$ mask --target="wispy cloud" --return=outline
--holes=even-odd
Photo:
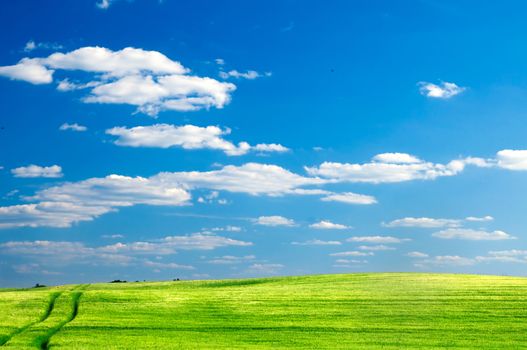
[[[442,82],[436,85],[432,83],[426,82],[419,82],[418,84],[420,93],[430,98],[443,99],[448,99],[453,97],[461,93],[467,89],[465,87],[461,87],[454,83],[446,82]]]

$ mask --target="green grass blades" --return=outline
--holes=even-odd
[[[5,309],[0,325],[2,339],[9,337],[3,347],[17,349],[329,349],[419,349],[456,348],[502,349],[527,347],[527,278],[464,275],[392,273],[307,276],[241,280],[105,284],[42,290],[0,291],[0,303]],[[52,310],[46,312],[55,294]]]

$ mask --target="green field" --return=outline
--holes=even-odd
[[[281,349],[328,349],[463,348],[508,349],[527,348],[527,279],[512,277],[402,273],[378,274],[374,273],[234,280],[99,284],[17,290],[0,288],[0,347],[8,349]]]

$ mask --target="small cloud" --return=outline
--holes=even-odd
[[[294,220],[286,218],[282,216],[261,216],[254,220],[255,225],[256,224],[266,226],[287,226],[292,227],[290,226],[295,226],[295,224]]]
[[[371,252],[355,251],[344,251],[346,252],[341,252],[329,254],[331,256],[341,257],[350,256],[358,257],[367,256],[372,256],[375,254]]]
[[[423,217],[418,218],[410,217],[394,220],[388,223],[381,224],[386,227],[406,227],[429,228],[452,227],[459,227],[461,224],[461,220],[449,219],[439,219]]]
[[[372,251],[381,251],[396,250],[396,248],[384,245],[376,245],[370,246],[362,245],[358,247],[359,250]]]
[[[416,251],[414,251],[406,254],[406,256],[413,258],[426,258],[430,256],[428,254]]]
[[[215,61],[216,64],[219,65],[225,65],[225,60],[221,58],[216,58]]]
[[[120,234],[114,234],[110,235],[102,235],[101,237],[105,239],[120,239],[124,238],[124,235]]]
[[[258,264],[253,264],[248,268],[247,272],[252,273],[274,274],[276,273],[284,267],[284,265],[280,264],[264,264],[256,263]]]
[[[59,44],[55,43],[50,43],[46,42],[36,43],[35,41],[31,40],[25,44],[24,48],[24,52],[30,52],[37,49],[58,50],[63,48],[63,46]]]
[[[315,229],[335,229],[337,230],[348,229],[351,227],[341,224],[334,223],[328,220],[320,220],[322,221],[312,224],[308,226]]]
[[[485,222],[492,221],[495,219],[491,216],[486,215],[488,216],[478,217],[470,216],[465,218],[466,221],[475,222]]]
[[[299,245],[303,246],[316,245],[316,246],[323,245],[321,246],[328,245],[341,245],[341,242],[337,241],[325,241],[317,239],[312,239],[314,240],[309,240],[305,242],[293,242],[290,244],[295,245]]]
[[[231,78],[242,79],[252,80],[263,77],[268,77],[272,76],[272,72],[266,72],[262,74],[258,72],[253,70],[249,70],[245,72],[241,72],[237,70],[231,70],[227,72],[223,71],[220,72],[219,75],[222,79],[227,79]]]
[[[479,230],[467,229],[460,228],[456,229],[449,229],[440,231],[432,234],[433,237],[444,239],[452,239],[471,240],[475,241],[486,240],[492,241],[499,240],[504,240],[515,239],[517,238],[510,235],[503,231],[498,231],[500,230],[490,232]]]
[[[211,264],[220,265],[225,265],[240,264],[240,263],[254,260],[257,258],[253,255],[241,256],[242,257],[226,255],[228,256],[225,256],[217,257],[208,261],[207,262]]]
[[[351,237],[346,240],[348,242],[354,242],[371,243],[384,244],[397,243],[401,243],[405,241],[409,241],[411,239],[403,239],[390,236],[354,236],[356,237]]]
[[[369,205],[377,203],[377,200],[373,196],[358,194],[350,192],[343,193],[335,193],[326,196],[320,199],[327,202],[330,201],[340,202],[348,204]]]
[[[59,130],[63,131],[72,130],[70,131],[82,132],[87,131],[88,128],[86,126],[80,125],[76,123],[71,124],[67,123],[63,123],[59,128]]]
[[[28,165],[30,166],[21,167],[10,170],[14,177],[21,178],[59,178],[63,176],[62,169],[60,166],[56,165],[45,167],[40,166],[36,165]]]
[[[442,82],[438,85],[432,83],[426,82],[419,82],[418,84],[420,93],[430,98],[448,99],[461,93],[467,89],[465,87],[461,87],[454,83]]]
[[[97,2],[96,3],[96,7],[103,10],[108,9],[114,0],[101,0]]]

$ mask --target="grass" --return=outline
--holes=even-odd
[[[527,348],[527,279],[512,277],[434,274],[391,273],[387,274],[363,274],[329,275],[240,280],[99,284],[25,290],[0,290],[0,344],[7,349],[287,349],[390,349],[403,348],[434,349],[439,347],[485,349]]]

